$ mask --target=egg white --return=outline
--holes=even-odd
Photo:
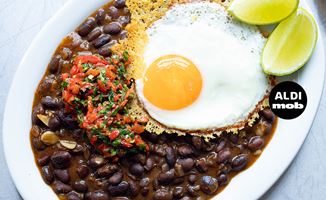
[[[232,18],[220,4],[207,2],[191,3],[174,5],[162,18],[154,23],[147,31],[149,39],[145,48],[144,57],[145,63],[147,68],[158,58],[165,55],[174,54],[183,56],[191,60],[197,67],[202,75],[203,85],[200,95],[196,101],[188,107],[178,110],[173,111],[163,110],[153,105],[144,97],[143,90],[143,79],[136,80],[136,90],[138,98],[150,116],[160,123],[168,127],[184,130],[212,129],[230,126],[239,122],[247,119],[249,114],[254,110],[256,106],[264,97],[269,89],[269,82],[262,70],[260,64],[260,59],[265,40],[255,26],[250,26],[239,22]]]

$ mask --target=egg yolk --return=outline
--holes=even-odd
[[[157,107],[166,110],[176,110],[184,108],[190,105],[197,99],[200,94],[202,87],[202,77],[199,71],[193,62],[186,58],[182,56],[178,55],[166,55],[159,58],[152,63],[147,70],[145,74],[144,81],[144,95],[148,101]]]

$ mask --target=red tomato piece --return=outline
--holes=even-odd
[[[131,129],[133,131],[138,134],[140,134],[144,132],[145,131],[145,127],[136,123],[136,124],[133,125]]]
[[[119,130],[114,130],[109,133],[109,137],[111,141],[115,139],[119,136],[120,132]]]

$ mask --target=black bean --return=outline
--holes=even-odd
[[[217,152],[221,151],[226,145],[226,141],[223,139],[221,140],[220,140],[218,145],[215,150]]]
[[[182,167],[185,172],[189,171],[193,168],[194,164],[194,160],[191,158],[187,158],[183,159],[179,159],[178,162]]]
[[[206,142],[204,142],[203,145],[202,150],[207,152],[211,152],[216,146],[213,144]]]
[[[95,48],[99,48],[108,43],[109,41],[110,43],[111,37],[110,35],[103,35],[101,36],[92,42],[92,44],[93,44]]]
[[[86,193],[86,200],[109,200],[109,197],[107,193],[102,190],[97,190],[95,191]]]
[[[128,192],[129,186],[128,182],[124,181],[123,181],[119,184],[114,186],[112,185],[111,184],[108,188],[109,193],[113,196],[117,196],[124,195]]]
[[[171,147],[167,147],[166,150],[166,161],[169,166],[172,167],[175,165],[176,161],[176,156],[173,148]]]
[[[123,8],[123,13],[126,15],[130,15],[130,9],[129,11],[128,7],[124,7],[126,8]]]
[[[68,193],[67,196],[67,200],[82,200],[82,199],[79,194],[74,191],[72,191]]]
[[[240,155],[234,157],[231,162],[232,170],[235,171],[239,171],[245,168],[248,163],[249,160],[248,155],[244,154],[240,154]]]
[[[72,130],[72,135],[76,140],[83,139],[82,137],[83,137],[85,132],[84,131],[83,129],[76,129]]]
[[[29,134],[33,137],[37,137],[41,135],[42,132],[43,134],[43,130],[37,125],[32,125],[31,132],[30,130],[31,133]]]
[[[201,150],[202,146],[203,143],[201,138],[196,136],[193,136],[192,139],[192,143],[195,148],[195,149],[200,150]]]
[[[113,197],[112,200],[129,200],[129,198],[127,197]]]
[[[53,182],[54,178],[53,172],[49,166],[46,166],[42,167],[42,176],[44,180],[47,184],[51,184]]]
[[[121,172],[117,172],[115,173],[108,179],[108,183],[113,185],[117,185],[118,184],[122,181],[123,175]]]
[[[61,129],[60,130],[56,132],[56,136],[57,135],[61,137],[63,137],[71,134],[71,132],[70,131],[63,128]]]
[[[259,123],[255,124],[253,128],[254,129],[254,133],[259,136],[262,136],[267,135],[271,132],[272,128],[272,125],[269,123],[265,121],[260,120]]]
[[[122,29],[121,24],[117,22],[112,22],[108,24],[103,27],[103,31],[108,34],[113,35],[115,35],[120,33]]]
[[[141,188],[140,194],[141,192],[142,196],[147,196],[149,192],[150,188],[149,190],[149,187],[143,187],[145,188]]]
[[[61,57],[57,55],[53,57],[52,58],[49,64],[48,68],[50,72],[50,73],[54,74],[58,72],[59,68],[60,62]]]
[[[163,172],[167,172],[170,168],[168,164],[166,163],[164,163],[161,167],[161,171]]]
[[[189,183],[194,184],[197,180],[197,175],[193,174],[189,175],[188,179]]]
[[[69,60],[72,56],[72,52],[69,48],[65,47],[61,50],[61,52],[60,53],[62,57],[62,59],[67,60]]]
[[[255,151],[263,147],[264,143],[264,140],[259,136],[253,136],[255,137],[251,137],[248,144],[248,148],[253,151]]]
[[[103,157],[99,156],[95,156],[91,158],[88,162],[88,164],[91,168],[96,169],[104,165],[105,163],[105,159]]]
[[[184,188],[182,187],[175,187],[173,190],[173,197],[179,199],[183,197],[184,195]]]
[[[39,86],[38,90],[41,94],[45,96],[46,95],[52,94],[51,93],[52,90],[53,92],[52,86],[56,83],[55,79],[56,81],[56,76],[52,74],[51,74],[47,76],[41,81],[41,82]]]
[[[82,49],[84,50],[76,52],[78,54],[76,55],[81,55],[86,54],[87,50],[89,50],[89,47],[88,46],[84,46],[85,45],[85,41],[79,36],[79,37],[75,35],[73,35],[73,40],[71,42],[71,47],[73,50],[78,49],[80,48],[83,43],[83,48],[84,47],[86,47]]]
[[[39,114],[44,114],[45,112],[44,108],[42,104],[40,104],[36,105],[33,109],[32,116],[32,123],[38,125],[43,125],[43,122],[36,116]]]
[[[123,26],[125,26],[129,24],[130,22],[130,17],[128,16],[121,16],[116,20]]]
[[[97,172],[100,177],[106,177],[110,176],[119,170],[119,166],[115,164],[107,164],[103,166],[97,170]]]
[[[101,29],[100,28],[96,28],[88,34],[87,39],[89,42],[90,42],[98,38],[102,33]]]
[[[78,128],[78,124],[77,122],[72,115],[67,115],[62,112],[59,112],[58,116],[61,121],[65,127],[66,128],[72,130]]]
[[[172,182],[172,185],[179,185],[185,181],[185,178],[183,177],[179,177],[175,178]]]
[[[66,194],[70,192],[71,190],[72,192],[72,187],[69,185],[63,183],[59,181],[55,181],[53,185],[54,189],[54,191],[58,194]]]
[[[98,24],[102,24],[103,20],[104,22],[105,16],[106,15],[104,9],[100,8],[102,9],[99,9],[97,13],[95,18]]]
[[[144,172],[144,167],[138,163],[133,164],[131,165],[129,170],[132,175],[137,176],[142,176]]]
[[[218,152],[217,156],[218,154],[218,157],[217,162],[219,163],[223,163],[227,161],[231,158],[232,155],[230,150],[227,148],[225,149],[224,149]]]
[[[51,161],[54,167],[54,168],[61,169],[69,167],[71,159],[71,156],[69,152],[65,151],[58,151],[54,153],[51,157]]]
[[[117,45],[117,41],[115,40],[113,40],[111,41],[105,45],[103,46],[98,50],[99,54],[106,57],[111,55],[112,51],[111,49],[113,45],[114,46],[116,43]]]
[[[91,18],[88,19],[79,27],[77,31],[79,35],[83,37],[88,35],[94,28],[96,24],[95,19]]]
[[[159,138],[160,137],[156,134],[148,132],[145,132],[144,135],[144,137],[148,140],[153,143],[157,143],[157,142]]]
[[[137,182],[133,180],[129,180],[128,184],[129,183],[130,192],[132,196],[137,196],[139,194],[140,190],[140,188]]]
[[[48,164],[50,160],[50,157],[48,155],[44,155],[46,156],[43,156],[37,159],[38,163],[40,166],[44,166]]]
[[[127,38],[127,32],[128,31],[125,30],[121,31],[120,36],[120,40],[123,40]]]
[[[211,152],[206,156],[207,164],[207,165],[212,167],[216,165],[218,160],[218,156],[216,152]]]
[[[83,157],[85,160],[89,160],[91,156],[91,152],[90,151],[91,146],[86,144],[85,143],[86,148],[84,148]]]
[[[214,178],[210,176],[203,176],[201,180],[201,182],[200,187],[203,192],[207,194],[212,194],[216,192],[218,188],[218,183],[217,179]]]
[[[153,200],[172,200],[173,198],[172,192],[167,189],[160,189],[158,190],[154,193]]]
[[[187,196],[184,197],[179,200],[191,200],[191,198]]]
[[[146,163],[146,156],[143,154],[139,153],[135,155],[134,155],[131,160],[134,162],[141,163],[143,165],[147,164]]]
[[[155,190],[155,191],[159,189],[160,187],[160,185],[157,179],[157,178],[152,181],[153,190]]]
[[[175,175],[178,177],[184,176],[185,173],[181,164],[177,163],[176,163],[174,168],[175,172]]]
[[[126,6],[125,1],[126,0],[115,0],[114,2],[114,6],[119,9],[121,9],[125,7]]]
[[[166,146],[168,142],[167,141],[169,136],[167,135],[169,134],[163,134],[159,135],[159,138],[158,143],[162,145],[165,144]]]
[[[239,137],[237,135],[233,134],[228,134],[228,138],[232,143],[237,144],[239,140]]]
[[[199,196],[199,193],[198,193],[200,189],[200,186],[198,185],[194,185],[196,186],[186,186],[188,194],[193,197],[195,197]]]
[[[174,179],[175,177],[175,173],[174,169],[172,169],[168,171],[163,173],[163,172],[158,175],[158,179],[159,183],[163,184],[167,184],[171,183]]]
[[[272,123],[274,122],[275,118],[275,116],[273,112],[269,109],[266,109],[259,112],[259,113],[267,122]]]
[[[150,183],[150,179],[148,178],[144,178],[140,180],[139,185],[141,187],[145,187],[149,186]]]
[[[76,146],[71,152],[75,155],[83,153],[84,149],[85,148],[81,145],[77,144]]]
[[[41,151],[45,149],[46,148],[46,144],[45,146],[44,143],[40,140],[41,139],[37,137],[33,137],[32,140],[33,147],[37,150]]]
[[[48,126],[52,131],[55,131],[59,129],[61,125],[59,119],[55,116],[53,117],[52,117],[49,119]]]
[[[108,14],[111,18],[116,19],[119,17],[119,12],[117,8],[113,6],[112,6],[108,8]]]
[[[157,155],[162,156],[160,157],[166,156],[166,146],[162,145],[155,145],[155,150],[154,150]]]
[[[60,107],[62,104],[62,102],[57,98],[49,96],[45,96],[47,97],[43,97],[41,100],[41,104],[46,108],[52,109],[56,109]]]
[[[222,173],[223,174],[220,174],[217,178],[219,185],[222,186],[227,185],[228,181],[228,176],[226,174]]]
[[[193,148],[192,150],[191,146],[187,145],[183,145],[178,148],[178,153],[180,156],[187,157],[193,154]]]
[[[197,170],[202,173],[203,173],[207,172],[208,168],[207,166],[207,162],[205,158],[200,158],[202,159],[196,160],[195,166],[196,165]]]
[[[89,172],[89,171],[88,167],[84,165],[81,165],[77,167],[77,173],[79,177],[83,179],[84,178],[88,176]]]
[[[68,170],[56,169],[55,171],[54,169],[54,174],[57,179],[64,183],[68,183],[70,180],[70,176],[68,172]]]
[[[156,162],[158,166],[161,166],[166,163],[166,162],[165,158],[160,157],[156,157]]]
[[[85,192],[88,190],[88,184],[87,186],[86,181],[82,180],[77,181],[73,182],[73,183],[72,187],[78,192],[84,193]]]
[[[154,159],[152,157],[148,157],[146,161],[146,165],[144,167],[147,171],[151,171],[154,167],[155,166]]]

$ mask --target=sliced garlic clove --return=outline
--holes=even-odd
[[[41,136],[41,140],[44,144],[48,145],[52,145],[57,143],[59,139],[59,138],[54,132],[50,131],[48,131],[44,132]]]
[[[75,141],[61,140],[59,141],[62,146],[66,148],[71,150],[76,148],[77,144]]]
[[[49,116],[40,114],[37,114],[37,116],[47,127],[49,123],[49,118],[50,120]]]

